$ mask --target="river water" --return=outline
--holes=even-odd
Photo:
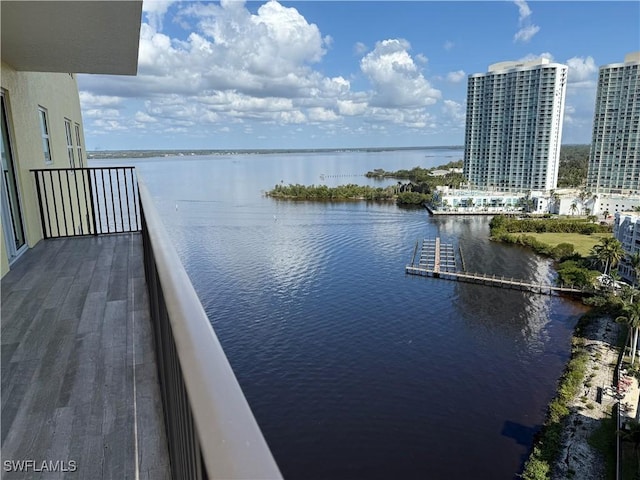
[[[391,182],[366,179],[363,175],[367,170],[437,166],[462,157],[462,150],[435,149],[387,152],[338,152],[170,157],[130,160],[150,189],[159,210],[279,466],[287,479],[511,479],[520,470],[569,355],[571,331],[582,311],[581,305],[565,299],[406,275],[403,267],[410,262],[416,241],[437,236],[463,250],[467,270],[552,282],[552,264],[522,248],[488,242],[488,217],[429,217],[424,209],[403,209],[392,204],[357,202],[325,203],[278,201],[262,195],[277,183],[328,184],[354,183],[380,185]],[[92,166],[106,165],[106,161],[92,161]]]

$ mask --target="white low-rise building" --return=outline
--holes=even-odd
[[[434,195],[434,200],[429,209],[435,214],[488,214],[511,213],[523,212],[524,206],[524,194],[520,195],[514,193],[465,189],[452,189],[446,186],[439,186]]]
[[[614,236],[621,242],[626,255],[620,262],[618,267],[618,271],[622,278],[631,283],[635,281],[634,273],[629,261],[628,257],[636,253],[640,252],[640,213],[621,212],[615,214],[613,228]]]
[[[606,212],[613,217],[616,213],[631,212],[640,206],[640,196],[624,195],[608,195],[604,194],[596,198],[596,204],[595,209],[600,216]]]
[[[640,197],[636,196],[608,195],[595,195],[580,189],[563,189],[548,191],[504,192],[493,190],[481,190],[469,188],[463,189],[453,189],[446,186],[439,186],[436,191],[431,209],[435,213],[461,214],[476,213],[506,213],[525,212],[537,214],[552,214],[572,216],[581,216],[594,215],[599,217],[605,214],[609,218],[619,212],[628,212],[640,207]]]

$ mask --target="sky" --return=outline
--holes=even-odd
[[[467,75],[486,72],[491,63],[544,57],[569,66],[563,133],[563,144],[590,144],[599,65],[622,62],[626,53],[640,50],[640,2],[546,1],[392,1],[237,1],[208,2],[151,0],[143,2],[137,76],[78,75],[87,150],[176,149],[266,149],[408,147],[464,145]]]

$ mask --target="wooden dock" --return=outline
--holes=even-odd
[[[412,263],[405,268],[406,274],[423,276],[510,289],[549,295],[583,295],[591,292],[587,290],[568,286],[559,286],[543,283],[537,283],[515,278],[462,271],[458,271],[454,245],[442,243],[438,236],[434,239],[427,239],[423,240],[417,265],[415,262],[419,246],[417,242]]]

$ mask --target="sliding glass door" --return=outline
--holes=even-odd
[[[9,126],[4,91],[0,95],[1,103],[1,108],[0,113],[1,121],[0,152],[2,164],[3,179],[1,183],[2,207],[2,222],[8,256],[10,264],[26,247],[26,243],[22,213],[15,165],[10,142]]]

